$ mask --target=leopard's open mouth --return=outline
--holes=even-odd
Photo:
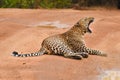
[[[91,19],[88,24],[88,26],[95,20],[93,19]]]
[[[91,19],[88,24],[88,25],[87,29],[89,33],[93,33],[92,32],[89,26],[90,26],[90,25],[94,20],[95,19]]]

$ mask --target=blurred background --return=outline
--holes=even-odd
[[[37,8],[45,8],[49,9],[54,8],[67,8],[82,9],[94,9],[99,8],[114,9],[120,9],[120,0],[0,0],[0,8],[34,8],[32,9]]]

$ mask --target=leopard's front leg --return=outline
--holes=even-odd
[[[105,58],[107,55],[107,54],[98,50],[93,50],[95,49],[88,48],[84,45],[82,45],[80,49],[80,50],[89,54],[92,55],[104,56]]]

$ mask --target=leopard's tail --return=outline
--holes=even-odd
[[[40,56],[46,53],[46,50],[43,48],[41,48],[38,52],[25,54],[19,54],[18,52],[14,51],[12,52],[12,56],[19,57],[29,57]]]
[[[83,51],[89,53],[91,55],[95,55],[107,57],[107,54],[98,50],[94,50],[86,47],[87,46],[83,46]]]

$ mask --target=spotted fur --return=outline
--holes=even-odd
[[[87,18],[83,18],[78,21],[71,29],[64,33],[48,37],[49,38],[44,39],[42,43],[41,48],[38,52],[27,54],[17,54],[19,53],[15,51],[11,54],[14,56],[19,57],[25,57],[38,56],[46,54],[53,55],[61,55],[68,58],[74,58],[78,59],[87,58],[88,56],[88,54],[93,55],[107,56],[106,55],[106,54],[98,50],[94,50],[86,47],[85,45],[84,38],[84,34],[87,33],[92,33],[92,32],[89,27],[90,23],[91,23],[95,20],[94,19],[93,17],[85,17]]]

